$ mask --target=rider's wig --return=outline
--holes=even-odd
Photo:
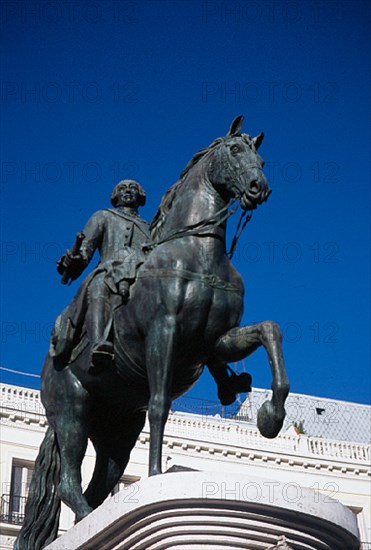
[[[121,187],[123,183],[134,183],[137,185],[139,192],[139,199],[138,206],[144,206],[146,201],[146,194],[144,190],[140,184],[136,181],[131,179],[124,179],[119,182],[114,188],[111,194],[111,198],[110,199],[111,203],[114,207],[118,206],[119,198],[119,192]]]

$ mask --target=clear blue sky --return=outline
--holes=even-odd
[[[244,277],[246,288],[244,324],[270,318],[282,325],[284,350],[292,391],[365,403],[370,402],[369,234],[370,172],[370,3],[365,1],[175,1],[4,1],[1,5],[3,60],[1,90],[2,126],[2,260],[1,367],[38,376],[48,345],[49,333],[55,318],[77,291],[77,283],[68,288],[61,285],[54,264],[93,212],[108,205],[112,186],[123,177],[135,177],[145,187],[149,199],[141,214],[150,220],[165,190],[177,180],[179,174],[194,153],[228,130],[231,121],[237,114],[245,114],[244,130],[253,135],[264,130],[266,137],[261,150],[272,192],[269,201],[257,210],[241,239],[234,263]],[[255,387],[270,387],[270,368],[261,350],[237,367],[251,372]],[[215,387],[206,374],[190,393],[195,398],[216,400]],[[38,388],[39,378],[0,371],[2,381]]]

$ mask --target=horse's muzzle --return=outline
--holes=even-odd
[[[245,210],[252,210],[257,208],[257,206],[261,204],[267,200],[272,191],[272,190],[265,185],[262,189],[257,181],[253,181],[249,189],[244,192],[241,198],[241,207]]]

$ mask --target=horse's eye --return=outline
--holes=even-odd
[[[230,150],[232,151],[230,152],[234,155],[240,152],[240,147],[237,145],[233,145]]]

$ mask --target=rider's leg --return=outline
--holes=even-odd
[[[110,292],[104,281],[104,273],[96,276],[89,285],[88,292],[88,307],[85,322],[88,338],[92,346],[91,357],[92,371],[106,365],[111,364],[114,358],[113,349],[113,344],[107,339],[106,330],[110,319],[111,311],[111,305]]]

